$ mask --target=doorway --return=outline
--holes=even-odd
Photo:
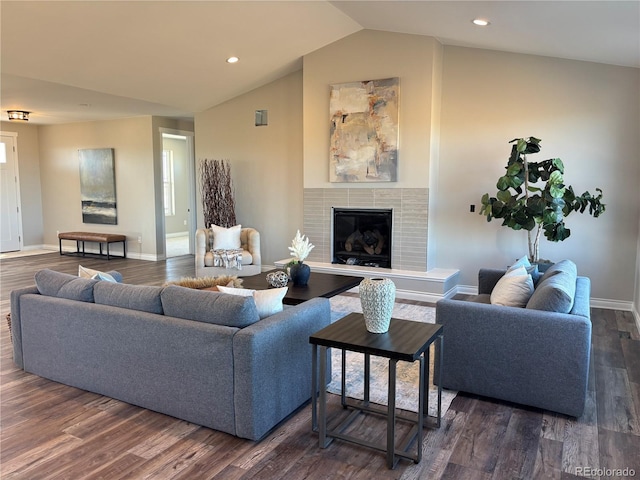
[[[20,251],[22,247],[22,241],[20,233],[21,229],[20,199],[16,140],[17,134],[13,133],[0,133],[0,252]]]
[[[194,235],[193,228],[195,224],[193,219],[194,207],[193,198],[193,162],[192,136],[162,131],[162,138],[163,142],[162,158],[163,201],[165,238],[165,250],[166,258],[174,257],[193,253]]]

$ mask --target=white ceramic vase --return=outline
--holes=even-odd
[[[383,278],[373,278],[369,279],[364,279],[359,286],[359,293],[364,317],[367,330],[372,333],[386,333],[389,327],[394,305],[396,289],[395,285],[391,280]]]

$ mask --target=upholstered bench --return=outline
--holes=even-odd
[[[119,258],[126,258],[126,236],[121,234],[98,233],[90,232],[66,232],[58,234],[59,242],[60,255],[64,255],[62,247],[62,240],[67,240],[76,241],[76,252],[72,253],[65,253],[68,255],[80,255],[85,256],[85,242],[94,242],[99,244],[99,255],[103,257],[103,244],[106,244],[106,254],[107,260],[115,256],[110,254],[109,247],[110,243],[118,243],[122,242],[123,246],[123,255],[118,255]],[[80,251],[80,245],[82,242],[82,251]]]

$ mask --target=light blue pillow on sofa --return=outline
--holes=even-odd
[[[540,279],[531,298],[527,304],[526,308],[547,311],[551,311],[561,313],[569,313],[572,309],[574,300],[576,287],[577,269],[576,264],[569,260],[564,260],[551,266]]]
[[[510,270],[513,269],[523,266],[527,269],[527,268],[531,267],[531,263],[526,255],[516,260],[516,262],[509,267]]]
[[[517,260],[515,263],[508,267],[508,271],[511,271],[521,266],[525,267],[528,274],[531,275],[534,286],[539,282],[541,276],[537,264],[532,265],[526,255]]]

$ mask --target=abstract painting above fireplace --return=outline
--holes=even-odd
[[[398,98],[399,78],[391,78],[331,85],[330,100],[330,182],[393,182],[397,181],[398,129]]]

